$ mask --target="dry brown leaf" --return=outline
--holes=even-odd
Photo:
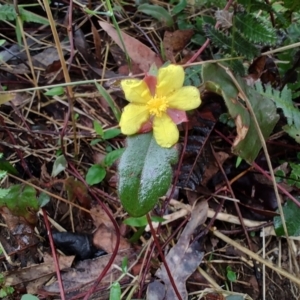
[[[175,58],[174,56],[179,52],[183,50],[186,45],[190,42],[192,35],[193,37],[194,31],[191,29],[188,29],[184,30],[177,30],[173,32],[170,32],[166,31],[164,35],[163,44],[165,51],[166,59],[172,61],[170,62],[175,63]]]
[[[90,214],[93,220],[93,223],[95,227],[98,227],[103,224],[108,228],[113,229],[115,229],[113,224],[107,213],[106,213],[100,205],[95,205],[97,206],[93,206],[90,210]],[[107,207],[107,210],[112,214],[111,210]]]
[[[215,16],[217,21],[220,25],[222,28],[227,29],[233,26],[232,25],[233,12],[229,12],[228,10],[218,10],[215,12]]]
[[[109,261],[111,257],[111,254],[107,254],[109,255],[102,256],[96,259],[80,261],[73,268],[69,268],[64,272],[62,274],[62,279],[65,291],[67,293],[74,291],[78,294],[80,289],[84,286],[85,290],[89,288],[88,284],[91,284],[95,281],[106,266]],[[135,262],[136,258],[135,251],[131,248],[124,251],[119,251],[114,261],[114,265],[121,267],[122,260],[126,257],[128,258],[128,268]],[[107,286],[115,280],[123,273],[115,268],[111,267],[110,268],[101,282],[101,286]],[[50,294],[59,294],[60,288],[57,281],[44,287],[42,292]]]
[[[4,273],[5,283],[6,286],[13,286],[18,284],[32,281],[44,276],[53,275],[55,272],[55,267],[53,262],[53,258],[48,255],[44,255],[45,262],[37,265],[32,265],[28,267],[13,271],[6,272]],[[69,268],[72,264],[75,256],[59,256],[59,265],[61,269]]]
[[[101,224],[94,233],[93,238],[93,245],[99,249],[103,249],[108,253],[112,253],[115,247],[117,238],[115,230],[111,228],[106,227],[104,224]],[[120,241],[119,250],[124,250],[130,248],[130,244],[129,243],[126,239],[121,236]]]
[[[240,115],[238,115],[235,120],[236,127],[237,131],[237,136],[234,141],[233,146],[234,147],[238,145],[242,140],[244,140],[248,132],[249,128],[243,124],[242,119]]]
[[[160,57],[147,46],[142,43],[136,39],[121,31],[121,35],[127,52],[132,61],[136,63],[143,72],[147,73],[154,62],[158,68],[162,65],[162,61]],[[99,21],[99,23],[103,30],[107,32],[107,33],[121,49],[125,52],[123,45],[115,28],[110,24],[105,22]]]
[[[192,212],[191,218],[182,233],[177,243],[169,252],[166,257],[166,261],[178,290],[183,300],[188,298],[186,287],[186,281],[199,265],[203,257],[204,253],[199,251],[199,245],[197,241],[190,243],[191,238],[197,227],[206,221],[208,209],[208,205],[206,201],[202,201],[196,205]],[[164,265],[162,265],[160,269],[158,269],[155,275],[161,279],[164,282],[166,293],[163,299],[170,300],[178,299],[172,286]],[[155,294],[155,291],[149,290],[148,294]]]
[[[92,21],[91,23],[92,31],[93,34],[93,38],[95,46],[95,55],[96,59],[100,62],[102,58],[101,49],[101,39],[97,30]]]

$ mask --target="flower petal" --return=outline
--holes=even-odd
[[[155,139],[158,145],[165,148],[169,148],[171,147],[178,141],[179,137],[179,132],[177,126],[167,114],[163,114],[162,117],[154,117],[153,124],[153,130]]]
[[[132,103],[139,104],[145,104],[151,99],[151,95],[149,89],[147,85],[143,80],[135,79],[126,79],[121,81],[121,86],[124,92],[126,100]]]
[[[167,111],[167,113],[175,124],[181,124],[183,122],[188,122],[188,119],[185,111],[174,109],[168,108]]]
[[[172,108],[182,110],[189,110],[197,108],[201,103],[200,95],[199,91],[196,87],[190,86],[185,86],[176,91],[167,97],[168,104],[170,108]]]
[[[183,67],[178,65],[169,65],[169,66],[162,68],[160,68],[158,72],[156,93],[159,97],[164,96],[168,96],[168,94],[172,93],[177,90],[181,88],[183,86],[184,80],[185,75]]]
[[[134,134],[138,132],[142,124],[146,122],[149,118],[149,113],[147,108],[145,105],[141,105],[129,104],[124,109],[123,114],[122,112],[120,123],[121,131],[123,134],[130,135]]]

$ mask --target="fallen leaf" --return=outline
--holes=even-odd
[[[43,263],[20,269],[12,271],[5,272],[3,273],[5,280],[5,285],[9,286],[13,286],[18,284],[32,281],[44,276],[53,275],[55,272],[55,266],[53,262],[53,257],[49,256],[50,255],[45,254],[44,258],[45,262]],[[69,268],[72,264],[75,257],[73,256],[59,256],[59,265],[61,269]]]
[[[123,43],[122,43],[116,30],[113,26],[108,23],[100,21],[99,23],[103,30],[107,32],[107,33],[121,49],[125,52],[127,52],[132,61],[136,63],[143,72],[147,73],[154,62],[158,68],[162,65],[162,61],[160,57],[148,47],[136,39],[132,37],[121,31],[121,35],[122,37]],[[124,42],[125,50],[123,44]]]
[[[97,206],[93,206],[90,210],[90,214],[93,220],[93,223],[95,227],[99,227],[100,225],[104,224],[107,228],[114,229],[114,225],[108,215],[103,209],[100,205],[95,205]],[[112,214],[111,210],[107,207],[107,210]]]
[[[102,46],[101,39],[96,28],[93,23],[94,22],[90,22],[91,24],[93,36],[93,38],[95,46],[95,53],[96,59],[100,62],[102,58],[101,50]]]
[[[163,44],[165,51],[166,59],[172,61],[170,62],[175,63],[175,58],[174,56],[179,52],[183,50],[186,45],[190,42],[192,35],[193,37],[194,31],[191,29],[187,29],[185,30],[177,30],[173,32],[166,31],[164,35]]]
[[[190,241],[193,234],[198,226],[204,223],[207,217],[208,205],[206,201],[200,201],[193,210],[190,220],[183,231],[177,243],[169,252],[166,257],[166,263],[167,263],[179,293],[183,299],[188,299],[188,294],[186,288],[186,281],[199,265],[205,253],[199,251],[199,241],[193,241],[190,245]],[[154,274],[164,282],[166,293],[163,299],[170,300],[178,299],[177,298],[164,265]],[[150,285],[150,291],[148,291],[148,295],[155,294]]]
[[[80,261],[72,268],[67,268],[62,274],[62,280],[64,287],[65,292],[68,293],[74,291],[77,296],[81,288],[88,289],[95,281],[106,266],[111,258],[111,254],[107,254],[109,255],[102,256],[96,259]],[[135,251],[131,248],[124,251],[119,251],[114,261],[114,265],[121,267],[122,262],[125,256],[128,258],[128,268],[135,262],[136,258]],[[110,268],[102,280],[100,286],[104,286],[108,287],[110,283],[118,279],[122,272],[111,266]],[[60,287],[57,281],[42,288],[39,293],[46,294],[60,294]]]
[[[103,224],[101,224],[94,233],[93,238],[93,242],[94,246],[98,248],[103,250],[108,253],[112,253],[115,247],[117,238],[115,230],[107,227]],[[130,244],[129,243],[126,239],[121,236],[120,241],[119,250],[124,250],[130,248]]]
[[[215,12],[215,16],[217,21],[220,25],[223,28],[227,29],[231,27],[232,27],[232,22],[233,12],[229,12],[228,10],[218,10]]]

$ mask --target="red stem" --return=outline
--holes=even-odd
[[[197,58],[205,49],[209,44],[210,43],[210,39],[207,39],[203,45],[201,47],[192,57],[187,63],[188,64],[194,62]],[[224,9],[224,11],[228,10],[231,5],[233,1],[234,0],[229,0],[226,5]],[[220,25],[220,24],[218,21],[215,26],[216,29],[218,29]]]
[[[149,214],[147,214],[147,218],[149,226],[150,226],[151,232],[153,238],[160,255],[161,258],[165,267],[167,273],[172,286],[178,299],[181,300],[183,300],[179,292],[175,283],[172,275],[168,266],[158,240],[156,236],[156,233],[153,227],[151,219]]]
[[[48,217],[46,211],[42,208],[43,215],[49,239],[51,249],[53,257],[56,273],[59,286],[60,290],[61,299],[64,300],[66,299],[65,296],[64,288],[61,276],[59,264],[58,260],[54,243],[51,231],[50,222],[49,224]]]

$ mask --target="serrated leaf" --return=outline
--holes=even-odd
[[[292,201],[290,200],[289,199],[283,207],[283,213],[285,218],[285,222],[289,236],[299,236],[300,234],[300,217],[299,219],[300,212],[300,208]],[[275,216],[274,219],[274,225],[275,231],[277,236],[283,236],[285,235],[282,223],[280,216]]]
[[[230,115],[235,121],[237,129],[237,136],[233,144],[232,152],[239,156],[251,164],[257,156],[261,148],[261,144],[254,122],[245,105],[238,96],[239,92],[232,80],[225,70],[217,64],[204,64],[203,69],[202,76],[208,90],[212,91],[222,96],[228,109]],[[255,113],[260,128],[265,139],[267,139],[273,130],[279,118],[279,117],[276,113],[276,108],[272,100],[259,94],[254,88],[247,86],[242,78],[238,76],[236,76],[237,81],[247,96]]]
[[[64,91],[63,87],[59,86],[57,87],[55,87],[51,89],[46,92],[45,93],[46,96],[59,96],[64,94]]]
[[[233,52],[237,52],[237,53],[246,57],[250,59],[258,55],[258,49],[252,44],[243,37],[238,31],[234,31],[234,35],[226,35],[222,32],[216,29],[211,24],[206,24],[202,27],[206,35],[212,42],[214,44],[222,49],[226,50],[228,53]]]
[[[49,22],[47,18],[43,17],[25,9],[23,7],[19,6],[18,8],[21,19],[26,22],[33,22],[46,25],[49,25]],[[17,16],[14,6],[10,4],[6,4],[4,5],[0,5],[0,21],[12,21],[16,20]]]
[[[104,165],[108,167],[109,167],[118,159],[119,159],[124,152],[125,150],[125,148],[119,148],[121,149],[117,149],[110,152],[105,156],[104,161]]]
[[[45,25],[49,25],[49,20],[46,18],[32,12],[25,9],[21,7],[19,7],[19,11],[21,18],[24,22],[32,22]]]
[[[27,222],[31,224],[35,224],[36,220],[37,220],[36,213],[39,209],[38,201],[37,201],[35,188],[27,185],[26,186],[19,184],[17,184],[10,187],[7,194],[0,198],[0,207],[6,206],[10,211],[13,215],[23,217],[27,220]]]
[[[0,188],[0,199],[5,198],[9,192],[10,189],[8,188]]]
[[[274,29],[265,24],[259,19],[249,13],[240,13],[235,15],[234,19],[234,23],[237,29],[246,37],[251,41],[265,45],[273,45],[276,43],[277,39],[276,34]]]
[[[51,177],[55,177],[61,172],[65,170],[67,166],[67,161],[64,155],[61,155],[57,157],[53,165]]]
[[[298,108],[294,104],[292,100],[292,92],[286,85],[282,91],[275,90],[271,85],[267,85],[263,88],[261,84],[256,84],[255,87],[260,94],[273,100],[275,104],[278,108],[282,109],[284,115],[287,119],[287,125],[283,126],[283,128],[290,136],[294,138],[298,144],[300,141],[300,112]]]
[[[99,183],[105,178],[106,174],[106,170],[100,165],[94,164],[96,165],[91,166],[88,171],[86,175],[86,182],[90,185],[98,184]]]
[[[127,138],[127,147],[120,160],[119,167],[119,181],[118,190],[123,207],[132,217],[139,217],[148,213],[155,205],[160,197],[165,195],[171,183],[172,175],[172,171],[171,164],[175,163],[178,158],[178,154],[176,148],[163,148],[158,145],[155,140],[152,133],[149,133],[132,136]]]
[[[147,4],[143,4],[138,6],[138,11],[139,11],[156,19],[159,21],[163,22],[169,27],[173,26],[173,21],[172,17],[167,10],[162,7],[162,6]]]
[[[5,4],[4,5],[0,5],[0,21],[14,21],[16,18],[16,13],[14,8],[13,5]]]

